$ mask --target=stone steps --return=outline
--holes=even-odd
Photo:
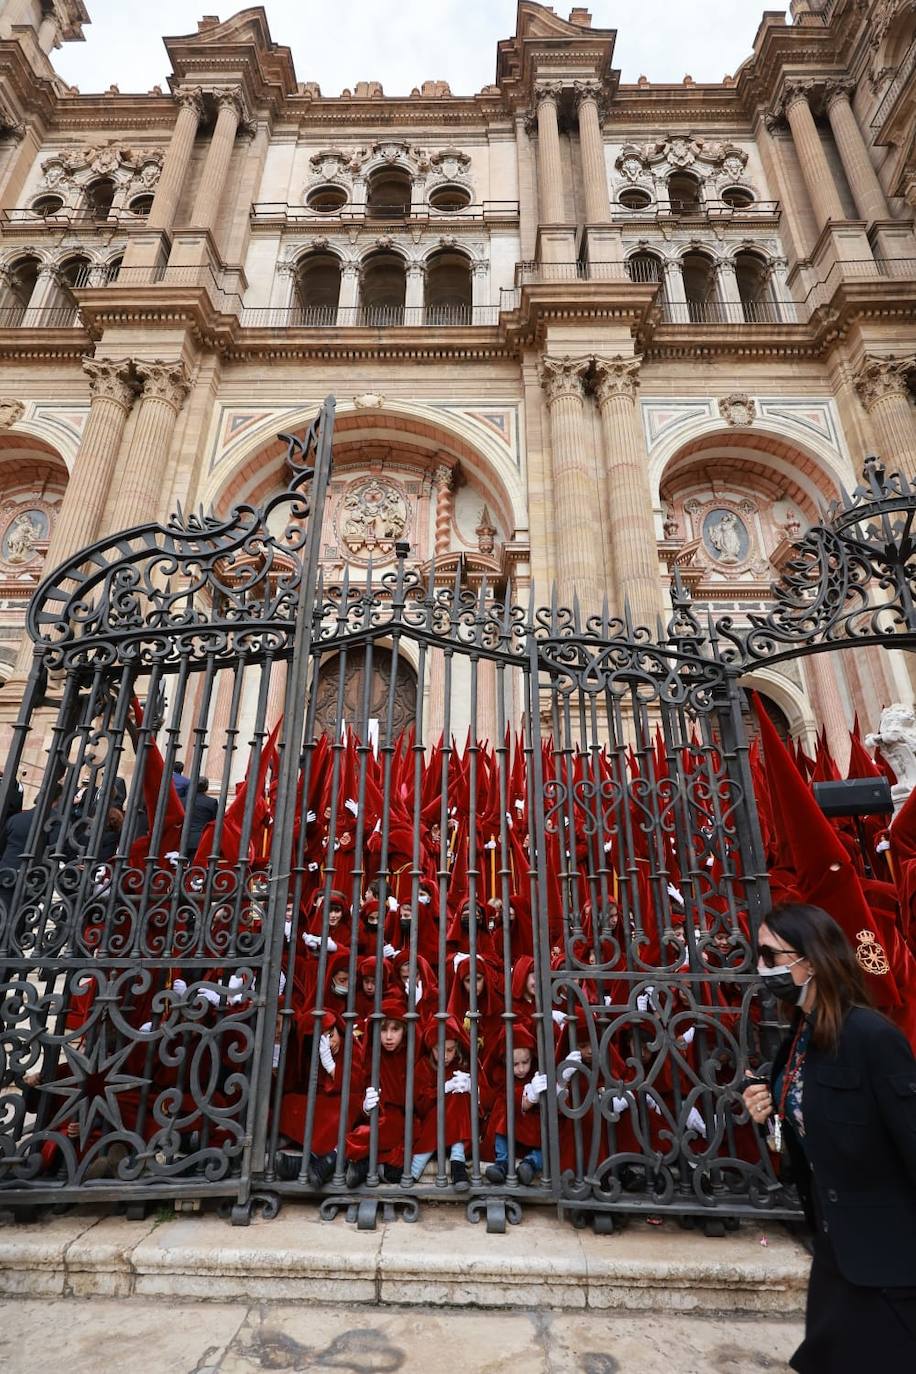
[[[682,1230],[671,1220],[656,1228],[637,1221],[610,1237],[577,1230],[548,1213],[532,1211],[500,1236],[468,1223],[461,1209],[425,1206],[417,1223],[381,1222],[375,1231],[362,1231],[342,1220],[322,1222],[313,1203],[286,1203],[277,1219],[235,1229],[213,1213],[134,1221],[99,1209],[79,1208],[66,1215],[0,1228],[0,1296],[148,1297],[232,1301],[277,1301],[455,1307],[582,1309],[710,1314],[797,1316],[803,1312],[809,1262],[804,1250],[777,1225],[748,1224],[718,1240]]]

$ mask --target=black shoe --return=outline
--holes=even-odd
[[[451,1183],[455,1190],[461,1192],[469,1191],[469,1182],[466,1161],[454,1159],[450,1163]]]
[[[534,1180],[536,1169],[530,1160],[526,1158],[521,1161],[517,1168],[517,1176],[520,1184],[524,1186],[530,1186]]]
[[[332,1177],[336,1163],[336,1150],[320,1156],[313,1156],[309,1166],[308,1173],[309,1180],[312,1186],[319,1187],[324,1186]]]
[[[365,1183],[368,1176],[369,1168],[369,1163],[367,1159],[352,1161],[348,1164],[346,1174],[346,1186],[350,1189],[354,1189],[360,1187]]]
[[[383,1181],[389,1184],[396,1184],[400,1183],[402,1175],[402,1170],[398,1166],[391,1164],[384,1164],[381,1168],[381,1174]]]
[[[275,1169],[278,1179],[285,1181],[292,1181],[298,1178],[302,1163],[302,1153],[288,1150],[277,1150],[275,1157]]]
[[[501,1164],[490,1164],[485,1171],[485,1176],[488,1182],[497,1186],[501,1186],[505,1185],[507,1176],[506,1170]]]

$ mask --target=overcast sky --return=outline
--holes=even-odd
[[[264,0],[273,40],[291,47],[298,80],[318,81],[324,94],[336,95],[360,79],[380,80],[387,95],[406,94],[425,79],[447,80],[456,94],[471,94],[494,80],[497,41],[513,34],[517,0],[398,0],[391,5],[372,0]],[[749,54],[766,0],[591,0],[594,27],[615,27],[619,33],[614,58],[624,81],[635,81],[641,73],[653,81],[679,81],[687,72],[698,81],[716,81],[733,72]],[[93,22],[85,28],[85,43],[68,43],[52,55],[59,74],[86,93],[103,91],[115,82],[122,92],[145,91],[166,81],[169,67],[161,36],[194,33],[202,13],[212,13],[224,20],[245,7],[244,2],[223,4],[218,0],[86,0]],[[573,0],[556,0],[555,12],[567,17]]]

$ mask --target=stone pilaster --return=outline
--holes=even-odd
[[[190,387],[187,371],[182,361],[168,362],[156,361],[136,361],[134,370],[142,386],[142,395],[138,405],[129,447],[123,466],[111,518],[111,528],[116,531],[156,519],[167,478],[167,461],[176,419]]]
[[[654,630],[661,604],[655,524],[648,474],[648,458],[637,406],[640,358],[617,356],[595,359],[596,395],[601,418],[608,483],[609,539],[613,564],[613,584],[617,612],[622,613],[625,601],[629,602],[634,623],[647,625]]]
[[[849,186],[861,217],[868,222],[890,219],[890,213],[884,193],[869,156],[867,148],[849,99],[854,83],[848,80],[835,80],[827,84],[825,99],[827,113]]]
[[[434,473],[436,494],[435,517],[435,556],[438,558],[448,553],[451,547],[451,529],[453,509],[453,484],[454,476],[452,467],[444,463],[437,466]]]
[[[203,229],[214,229],[225,186],[236,135],[242,118],[242,98],[240,88],[234,87],[217,91],[214,97],[218,108],[218,113],[197,192],[191,217],[192,226]]]
[[[598,82],[582,82],[575,85],[585,205],[586,224],[605,224],[609,217],[609,196],[604,146],[598,101],[600,92]]]
[[[846,218],[828,162],[814,121],[809,102],[809,94],[812,82],[800,81],[786,85],[783,103],[807,191],[810,198],[819,230],[829,221]]]
[[[907,376],[916,371],[916,356],[900,358],[866,355],[854,380],[855,388],[872,424],[877,454],[890,470],[898,469],[912,475],[916,474],[916,416],[907,383]]]
[[[600,611],[606,587],[600,554],[601,548],[600,533],[597,526],[598,494],[594,459],[587,456],[584,419],[584,378],[591,365],[591,357],[545,357],[541,359],[540,373],[551,418],[553,503],[556,541],[557,589],[561,604],[571,606],[576,595],[584,615]]]

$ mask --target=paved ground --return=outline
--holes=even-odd
[[[614,1374],[757,1374],[761,1371],[787,1371],[787,1359],[801,1339],[801,1324],[785,1320],[690,1318],[664,1314],[449,1311],[420,1308],[366,1309],[304,1304],[182,1303],[172,1300],[50,1299],[0,1300],[0,1367],[4,1374],[172,1374],[302,1374],[332,1370],[342,1374]]]

